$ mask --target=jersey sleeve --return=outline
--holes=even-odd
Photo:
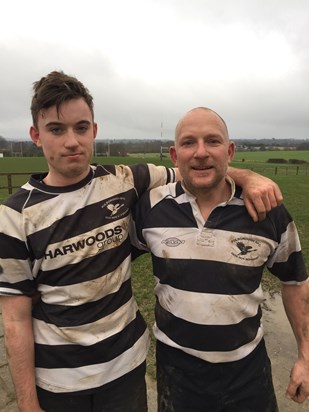
[[[130,229],[130,237],[132,246],[140,250],[149,251],[145,240],[143,236],[143,232],[144,222],[146,217],[148,213],[151,209],[150,202],[150,193],[148,190],[139,200],[135,205],[132,211],[132,215],[133,219]]]
[[[269,213],[270,218],[277,233],[278,244],[273,254],[269,258],[267,264],[269,271],[277,277],[284,283],[288,283],[297,284],[307,280],[308,279],[308,275],[301,249],[300,241],[297,229],[294,221],[283,204]]]
[[[136,190],[139,197],[145,192],[150,189],[164,185],[176,181],[176,174],[174,168],[168,168],[164,166],[156,166],[152,164],[138,164],[130,166],[133,175],[134,185]]]
[[[2,204],[0,207],[0,295],[20,295],[33,296],[36,292],[35,283],[32,275],[30,254],[28,250],[26,240],[22,230],[22,214],[14,209]]]

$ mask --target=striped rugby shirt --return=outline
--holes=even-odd
[[[36,376],[38,386],[53,392],[71,392],[98,388],[130,372],[145,360],[149,338],[145,323],[139,311],[131,289],[131,248],[128,233],[132,207],[143,192],[150,188],[175,180],[174,170],[159,166],[142,164],[131,166],[111,166],[93,165],[88,176],[79,183],[65,187],[53,187],[44,185],[40,180],[43,176],[35,175],[24,186],[0,205],[0,295],[23,295],[32,296],[38,290],[41,294],[41,301],[33,307]]]
[[[154,334],[159,341],[199,358],[213,363],[235,361],[243,358],[254,350],[263,337],[263,330],[261,322],[261,304],[263,300],[261,281],[263,270],[265,266],[284,283],[299,284],[307,280],[307,274],[295,225],[284,206],[273,209],[263,222],[255,223],[248,214],[241,196],[241,191],[231,179],[232,195],[229,201],[214,208],[205,223],[202,217],[194,196],[185,190],[180,182],[154,189],[144,195],[138,203],[135,212],[136,227],[139,246],[152,252],[156,299]]]

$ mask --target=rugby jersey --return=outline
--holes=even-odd
[[[212,210],[206,222],[202,217],[194,196],[185,190],[180,182],[154,189],[144,195],[138,203],[135,212],[136,229],[140,248],[148,249],[152,253],[153,269],[156,282],[155,290],[156,298],[154,334],[157,339],[165,344],[183,351],[191,355],[213,363],[235,361],[243,358],[254,350],[263,337],[261,303],[263,299],[261,280],[265,266],[284,283],[299,284],[306,281],[308,277],[302,255],[298,234],[293,220],[283,205],[270,211],[263,222],[255,223],[248,214],[241,196],[241,191],[231,179],[232,195],[228,202],[220,204]]]
[[[52,187],[42,183],[43,176],[35,175],[23,186],[0,206],[0,295],[33,295],[39,290],[42,299],[33,308],[36,377],[38,386],[53,392],[71,392],[98,388],[130,372],[145,360],[149,339],[146,325],[139,311],[131,290],[131,248],[128,233],[132,207],[143,192],[149,188],[175,181],[174,170],[159,166],[142,164],[130,166],[112,166],[92,165],[88,176],[79,183],[64,187]]]

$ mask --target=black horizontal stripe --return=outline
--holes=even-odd
[[[19,188],[16,192],[6,199],[4,200],[2,204],[18,212],[21,212],[29,196],[29,191],[23,188]]]
[[[28,236],[28,242],[33,254],[36,259],[40,259],[45,254],[47,245],[60,242],[74,237],[81,236],[82,239],[86,237],[85,233],[95,230],[97,234],[102,227],[102,239],[106,235],[104,226],[112,222],[106,218],[110,216],[110,211],[106,208],[102,208],[103,202],[103,198],[101,201],[78,210],[74,214],[64,217],[60,220],[55,222],[50,226]],[[135,195],[133,190],[132,192],[118,195],[124,197],[132,203],[131,197]],[[121,217],[122,219],[129,215],[130,211],[130,204],[128,203],[122,209],[127,212]],[[116,219],[111,226],[110,224],[110,231],[119,225],[118,224]]]
[[[139,196],[147,190],[150,184],[150,176],[148,167],[144,164],[136,164],[129,166],[132,172],[134,181],[134,185],[136,189]]]
[[[22,241],[14,237],[7,235],[3,233],[0,233],[0,242],[1,246],[0,253],[0,258],[6,259],[7,258],[14,259],[25,260],[29,258],[29,255],[25,242]]]
[[[73,327],[94,322],[114,312],[126,303],[132,298],[131,279],[129,279],[123,283],[119,290],[96,301],[86,303],[76,306],[71,306],[47,304],[41,301],[34,306],[33,313],[34,318],[56,325],[58,327]]]
[[[293,267],[293,271],[292,275],[294,275],[295,280],[300,282],[306,280],[308,276],[306,266],[301,252],[292,252],[288,259],[289,267]],[[288,270],[286,266],[286,262],[278,262],[273,265],[269,270],[283,282],[288,282],[291,278],[291,270]]]
[[[35,344],[35,351],[36,367],[52,369],[57,368],[74,368],[107,362],[112,360],[123,353],[134,345],[138,339],[142,336],[146,329],[146,325],[140,313],[137,312],[136,317],[128,326],[118,333],[96,344],[88,346],[76,345],[49,345]]]
[[[163,202],[158,203],[151,211],[151,217],[149,220],[146,215],[146,219],[143,225],[143,229],[160,227],[158,228],[178,228],[181,220],[181,230],[188,227],[197,227],[197,224],[192,214],[192,209],[190,203],[184,203],[178,204],[175,199],[170,197]]]
[[[12,290],[15,289],[22,292],[22,294],[30,297],[36,294],[37,293],[37,289],[35,288],[35,284],[31,280],[27,280],[19,282],[14,283],[10,282],[11,283],[1,281],[1,268],[0,270],[0,288],[6,288],[13,292],[10,294],[14,294],[16,293]]]
[[[95,173],[95,177],[104,176],[111,174],[115,176],[116,176],[116,169],[115,165],[108,165],[94,164],[92,165],[96,166]]]
[[[152,256],[153,262],[153,269],[155,276],[159,278],[161,284],[168,284],[173,287],[182,290],[193,292],[223,294],[231,295],[238,294],[249,294],[255,291],[259,287],[263,271],[263,267],[255,267],[235,265],[223,262],[188,259],[168,259]]]
[[[262,313],[260,306],[257,314],[253,317],[247,318],[236,324],[230,325],[202,325],[189,322],[179,318],[162,308],[158,301],[156,304],[156,319],[159,329],[180,346],[190,348],[201,351],[232,351],[252,341],[256,337],[259,326]]]
[[[267,237],[277,242],[280,242],[281,233],[285,231],[287,226],[292,220],[284,205],[282,205],[268,213],[265,220],[257,223],[253,221],[249,214],[244,213],[244,206],[229,204],[224,207],[218,207],[213,210],[209,216],[206,223],[206,227],[219,230],[242,233],[253,233],[258,236]],[[196,221],[193,215],[191,206],[189,202],[183,203],[179,203],[179,198],[170,196],[163,198],[160,202],[153,206],[150,205],[149,196],[147,193],[148,198],[146,202],[143,198],[143,202],[137,206],[137,216],[142,219],[143,225],[143,229],[152,228],[178,228],[181,221],[180,231],[188,227],[197,227]],[[184,193],[179,182],[176,186],[177,197]],[[150,212],[151,217],[147,216]]]
[[[53,270],[40,271],[37,277],[37,282],[51,286],[64,286],[92,280],[114,271],[131,253],[131,247],[129,238],[127,238],[121,245],[105,251],[104,250],[92,257],[90,257],[78,263],[64,266]]]
[[[48,201],[53,198],[55,198],[60,195],[58,194],[60,193],[56,193],[42,192],[42,191],[38,189],[34,189],[33,191],[32,189],[31,195],[27,201],[27,202],[25,205],[26,208],[32,207],[43,203],[44,202]]]

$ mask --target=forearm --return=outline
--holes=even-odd
[[[227,172],[228,175],[234,180],[236,184],[242,187],[245,183],[248,176],[253,175],[254,171],[253,173],[250,169],[244,169],[236,168],[229,166]]]
[[[298,403],[304,402],[309,396],[309,282],[298,286],[286,285],[282,286],[282,296],[285,309],[294,333],[297,342],[298,350],[298,358],[291,371],[289,384],[285,395]]]
[[[304,284],[299,286],[285,285],[282,286],[282,298],[286,313],[294,333],[298,347],[299,357],[303,359],[309,364],[309,281]]]
[[[15,388],[18,407],[20,412],[34,412],[41,411],[37,398],[35,378],[34,355],[34,341],[32,327],[32,321],[31,316],[27,317],[21,317],[11,316],[11,304],[2,304],[2,312],[4,328],[5,345],[7,353],[9,367]]]

